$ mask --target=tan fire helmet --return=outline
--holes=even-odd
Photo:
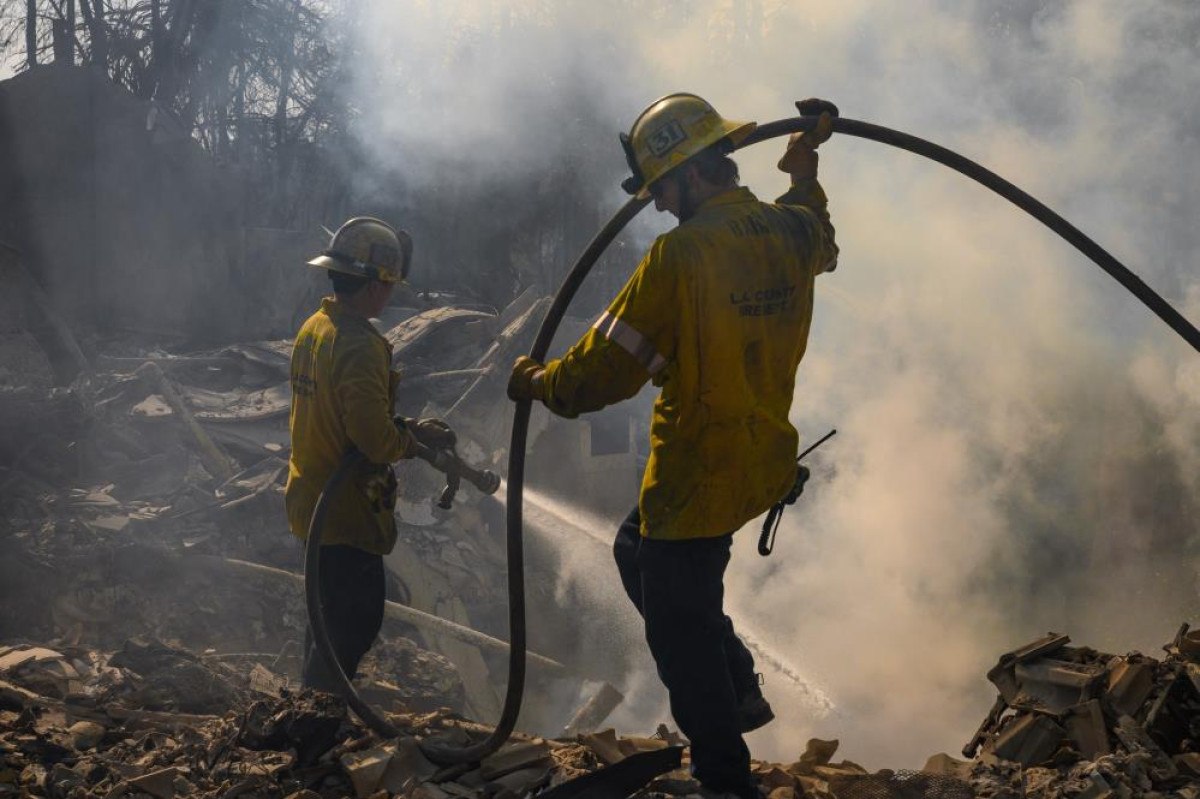
[[[713,144],[728,138],[731,151],[757,127],[757,123],[727,120],[720,116],[710,104],[698,96],[690,93],[674,93],[657,100],[644,110],[635,121],[629,134],[622,133],[620,138],[633,176],[621,183],[624,190],[643,199],[649,197],[649,186],[670,171]]]
[[[384,221],[371,217],[356,217],[347,221],[333,234],[328,248],[307,262],[311,266],[389,283],[401,282],[406,278],[410,268],[413,248],[412,237],[405,231],[396,229]]]

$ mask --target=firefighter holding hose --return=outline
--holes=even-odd
[[[586,334],[561,358],[542,364],[524,356],[515,363],[507,390],[513,400],[539,400],[558,416],[575,417],[634,396],[648,380],[661,389],[651,420],[651,449],[638,504],[618,530],[614,553],[623,586],[644,619],[647,642],[669,696],[672,715],[690,742],[694,775],[708,791],[756,799],[743,733],[767,724],[774,716],[760,689],[752,658],[723,609],[723,578],[734,532],[789,492],[796,478],[797,432],[788,420],[797,367],[805,351],[812,315],[815,277],[836,267],[838,250],[817,171],[816,147],[831,135],[836,106],[824,100],[804,101],[800,113],[819,117],[813,131],[793,136],[778,166],[792,177],[790,189],[771,205],[738,184],[738,168],[728,155],[756,126],[724,119],[699,96],[672,93],[649,106],[621,138],[633,175],[622,186],[678,218],[678,226],[655,241],[621,292]]]
[[[294,342],[290,370],[292,397],[289,425],[292,444],[285,500],[291,533],[304,540],[319,497],[344,455],[352,446],[364,455],[330,501],[321,543],[320,597],[335,656],[347,678],[353,679],[359,663],[374,642],[383,622],[386,587],[383,557],[393,549],[397,536],[394,509],[397,484],[390,463],[417,454],[417,442],[438,450],[453,445],[454,435],[440,419],[402,420],[392,418],[399,373],[391,369],[392,347],[370,322],[387,305],[395,286],[407,277],[412,255],[411,237],[381,220],[357,216],[341,226],[326,249],[307,264],[327,270],[334,292],[302,326]],[[340,693],[340,685],[318,651],[310,629],[306,639],[303,685],[320,690]]]

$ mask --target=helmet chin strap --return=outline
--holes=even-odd
[[[681,168],[672,178],[675,182],[678,189],[679,202],[678,217],[681,224],[689,219],[696,213],[697,208],[686,176]]]

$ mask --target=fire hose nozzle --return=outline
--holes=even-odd
[[[478,472],[479,482],[472,481],[472,484],[481,492],[487,495],[495,494],[499,489],[501,482],[500,476],[489,470],[481,470]]]
[[[451,450],[433,449],[417,443],[416,455],[447,476],[447,482],[437,502],[438,508],[449,509],[458,490],[461,480],[465,480],[482,493],[488,495],[495,494],[500,485],[500,477],[490,470],[473,468],[464,462]]]

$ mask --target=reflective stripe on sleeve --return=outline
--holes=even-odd
[[[650,341],[634,328],[606,311],[592,326],[606,338],[614,342],[627,351],[653,376],[666,366],[667,361],[655,348]]]

